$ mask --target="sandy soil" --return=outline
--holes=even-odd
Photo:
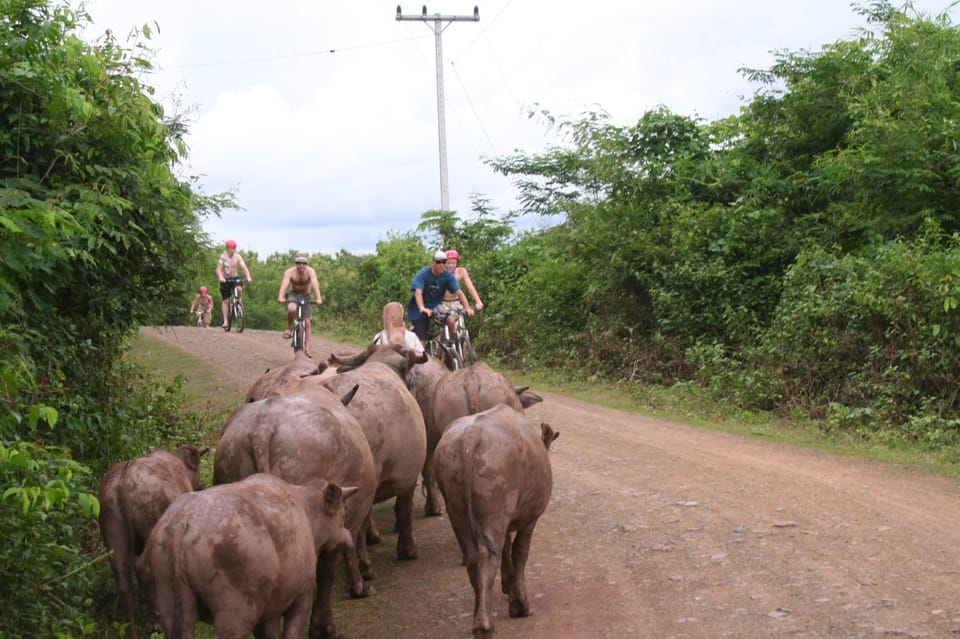
[[[546,399],[527,413],[549,423],[561,434],[551,449],[555,485],[551,503],[534,536],[527,577],[532,617],[510,620],[505,596],[498,601],[495,621],[499,637],[532,639],[585,638],[795,638],[960,637],[960,485],[919,472],[858,461],[710,431],[542,393]],[[338,629],[352,639],[391,637],[437,639],[470,636],[473,596],[447,519],[424,517],[419,496],[414,530],[421,556],[417,561],[396,561],[390,508],[378,507],[378,521],[386,539],[374,549],[379,576],[376,596],[355,602],[343,596],[334,607]],[[239,404],[246,389],[264,370],[291,360],[290,348],[277,332],[249,330],[240,335],[215,329],[144,329],[175,346],[210,361],[236,390]],[[355,352],[356,348],[317,339],[313,349],[316,355]]]

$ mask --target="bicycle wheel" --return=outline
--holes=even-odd
[[[294,352],[303,351],[305,348],[305,328],[303,322],[297,322],[294,326],[292,337],[292,345]]]
[[[245,314],[243,304],[238,300],[236,305],[234,321],[235,323],[237,333],[242,333],[244,329],[245,323]]]
[[[477,360],[476,356],[469,333],[465,328],[460,335],[460,349],[464,363],[468,366],[473,365]]]

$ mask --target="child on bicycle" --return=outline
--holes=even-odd
[[[298,304],[303,304],[303,316],[305,320],[305,329],[304,352],[307,357],[313,357],[310,351],[312,306],[314,302],[319,305],[323,303],[316,273],[314,269],[308,265],[308,259],[305,253],[300,252],[296,254],[294,266],[285,271],[278,295],[278,302],[287,302],[287,312],[288,328],[283,334],[284,339],[289,339],[292,334],[293,321],[297,311]],[[314,294],[314,299],[310,295],[311,289]]]
[[[209,326],[211,318],[214,301],[213,297],[209,295],[205,286],[201,286],[190,307],[189,311],[192,317],[195,307],[199,306],[199,310],[203,311],[203,315],[204,327]]]

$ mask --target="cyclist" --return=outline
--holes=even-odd
[[[285,271],[278,295],[278,302],[287,302],[287,312],[288,328],[283,334],[284,339],[289,339],[292,334],[293,321],[297,311],[298,302],[303,304],[303,316],[305,320],[305,335],[304,352],[308,357],[312,357],[310,350],[312,305],[313,299],[318,305],[323,303],[315,270],[308,265],[308,259],[306,253],[298,252],[294,260],[295,265]],[[310,297],[311,288],[314,294],[314,298]]]
[[[447,254],[441,250],[434,252],[432,264],[421,268],[412,280],[411,287],[413,294],[408,305],[407,315],[413,324],[413,329],[420,341],[426,346],[429,319],[438,306],[442,304],[445,293],[449,292],[459,298],[469,316],[473,316],[475,311],[471,308],[453,273],[446,269]]]
[[[483,305],[466,268],[459,266],[460,254],[455,250],[447,250],[445,268],[453,274],[462,288],[465,285],[474,301],[476,310],[482,310]],[[465,306],[455,294],[446,292],[441,307],[445,311],[462,310]],[[447,319],[451,335],[455,333],[456,319],[454,315],[450,314]]]
[[[229,238],[225,244],[225,251],[220,255],[216,268],[216,273],[220,282],[220,291],[222,299],[221,307],[223,320],[222,328],[229,330],[228,317],[228,302],[234,289],[238,287],[238,295],[243,293],[237,270],[242,269],[246,277],[246,282],[252,282],[252,278],[243,258],[237,251],[237,242]]]
[[[204,328],[205,327],[209,326],[214,302],[213,297],[209,295],[205,286],[201,286],[190,307],[190,314],[193,315],[195,306],[199,305],[199,310],[203,311]]]

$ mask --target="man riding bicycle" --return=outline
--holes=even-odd
[[[473,316],[475,311],[471,308],[453,273],[446,270],[446,253],[441,250],[435,253],[431,264],[420,269],[413,279],[411,284],[412,296],[406,313],[413,325],[413,329],[425,347],[430,317],[437,308],[443,301],[446,292],[456,295],[466,309],[469,316]]]
[[[228,311],[228,302],[233,292],[234,288],[238,288],[238,295],[242,293],[241,281],[238,276],[239,269],[243,270],[247,282],[252,282],[252,278],[242,256],[236,251],[237,247],[237,242],[231,239],[226,241],[225,250],[220,256],[216,268],[216,273],[220,282],[220,291],[222,299],[221,306],[224,330],[229,330]]]
[[[285,271],[278,295],[278,302],[287,302],[287,312],[288,328],[283,334],[284,339],[288,339],[292,336],[293,321],[296,314],[298,305],[303,304],[302,315],[305,321],[305,331],[304,352],[307,357],[312,357],[310,350],[312,305],[314,301],[318,305],[323,303],[315,270],[309,266],[306,254],[301,252],[297,254],[294,260],[295,266],[290,268]],[[311,288],[314,294],[314,299],[310,295]]]

